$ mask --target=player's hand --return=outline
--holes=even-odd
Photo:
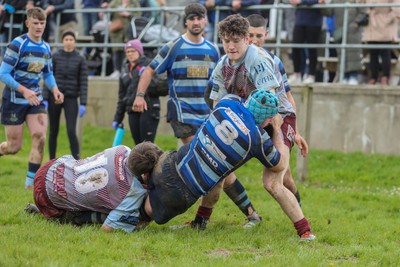
[[[147,104],[144,98],[145,97],[142,97],[136,96],[135,100],[132,107],[132,111],[137,112],[143,112],[147,110]]]
[[[55,104],[62,104],[64,100],[64,95],[60,92],[58,88],[54,88],[53,91],[53,95],[55,99]]]
[[[275,128],[273,129],[278,129],[278,130],[280,129],[282,124],[283,124],[283,120],[282,116],[278,113],[273,117],[272,116],[272,120],[271,125]]]
[[[301,135],[297,133],[294,140],[300,150],[301,155],[304,157],[306,157],[308,154],[309,150],[308,145],[306,141]]]
[[[32,106],[38,106],[40,103],[41,102],[38,97],[40,94],[40,92],[35,92],[26,88],[22,91],[22,93],[24,97],[29,103]]]

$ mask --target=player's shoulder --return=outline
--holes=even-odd
[[[219,101],[218,102],[215,108],[224,107],[231,107],[241,105],[242,101],[242,100],[239,96],[232,94],[227,94]]]

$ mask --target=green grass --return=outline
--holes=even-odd
[[[237,171],[237,176],[245,186],[253,203],[264,219],[263,223],[252,229],[242,229],[246,219],[226,196],[222,194],[206,231],[200,232],[189,229],[172,230],[167,227],[193,219],[197,204],[185,214],[179,216],[166,225],[157,225],[153,223],[143,231],[129,234],[124,232],[104,233],[99,226],[77,227],[62,225],[46,220],[42,216],[24,214],[23,209],[28,202],[32,202],[32,192],[23,189],[30,146],[29,135],[25,132],[24,147],[17,155],[0,157],[0,266],[302,266],[400,266],[398,251],[400,247],[399,215],[400,211],[400,188],[399,183],[400,169],[400,156],[367,155],[360,153],[347,154],[328,151],[311,151],[309,159],[309,178],[304,184],[298,184],[302,198],[303,210],[317,235],[316,242],[300,242],[291,223],[277,204],[262,187],[261,165],[254,159]],[[84,130],[82,157],[89,156],[111,145],[114,131],[109,129],[86,126]],[[177,142],[174,137],[158,135],[155,142],[165,149],[175,149]],[[63,126],[60,131],[58,155],[69,153],[69,146]],[[126,134],[124,145],[133,146],[132,140]],[[4,127],[0,127],[0,140],[4,140]],[[295,167],[295,158],[290,163]]]

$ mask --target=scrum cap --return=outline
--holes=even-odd
[[[279,100],[276,95],[270,92],[263,89],[256,89],[249,95],[244,105],[253,115],[257,124],[261,124],[266,118],[275,116],[278,112],[279,108]]]

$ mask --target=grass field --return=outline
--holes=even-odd
[[[237,171],[237,175],[244,185],[255,207],[265,220],[253,229],[244,229],[245,218],[234,204],[223,194],[218,202],[206,231],[198,232],[188,228],[172,230],[168,227],[193,219],[197,205],[165,225],[152,224],[144,230],[130,234],[122,232],[104,233],[99,226],[77,227],[57,224],[46,220],[42,216],[25,214],[22,209],[32,200],[32,191],[23,190],[30,142],[26,131],[23,150],[16,155],[0,157],[0,266],[227,266],[400,266],[399,250],[400,246],[400,156],[367,155],[359,153],[349,154],[311,150],[309,158],[309,180],[302,184],[298,184],[302,198],[303,210],[318,238],[312,242],[300,242],[293,226],[277,204],[262,187],[261,166],[255,159]],[[111,145],[114,130],[85,126],[82,157],[91,155]],[[156,143],[165,149],[175,149],[177,140],[170,136],[157,136]],[[69,154],[69,146],[63,126],[60,131],[58,155]],[[129,136],[125,136],[125,145],[133,146]],[[4,128],[0,126],[0,140],[4,140]],[[293,158],[291,164],[296,166]]]

